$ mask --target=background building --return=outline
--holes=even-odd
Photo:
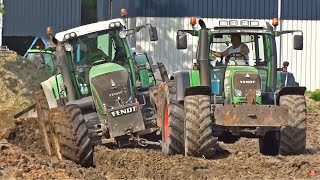
[[[6,12],[3,16],[3,27],[0,19],[0,35],[2,29],[2,45],[8,45],[10,49],[23,53],[30,45],[34,37],[44,35],[46,26],[51,26],[55,32],[61,31],[87,23],[120,17],[120,9],[125,8],[128,13],[128,26],[134,26],[150,22],[158,28],[159,41],[155,42],[149,42],[146,29],[131,38],[133,47],[138,51],[150,51],[154,60],[162,62],[167,66],[169,73],[177,70],[190,68],[194,56],[197,39],[188,36],[189,46],[188,50],[176,50],[175,45],[175,38],[177,29],[186,29],[191,28],[189,24],[189,17],[194,16],[204,19],[210,27],[219,20],[224,19],[257,19],[263,21],[269,21],[275,17],[280,17],[280,24],[278,28],[284,30],[294,29],[303,31],[304,37],[304,51],[293,51],[292,36],[288,35],[278,38],[279,68],[284,60],[290,62],[289,70],[294,73],[298,82],[302,85],[306,86],[309,90],[320,89],[320,62],[317,61],[317,50],[320,46],[316,43],[320,41],[320,36],[316,33],[320,25],[320,0],[314,0],[200,0],[92,0],[3,0]]]
[[[157,26],[159,38],[158,42],[152,42],[148,41],[148,35],[144,34],[138,34],[132,38],[132,44],[137,50],[144,51],[150,51],[153,58],[157,61],[161,61],[167,66],[169,73],[177,70],[190,68],[195,51],[196,44],[197,40],[188,36],[188,44],[191,46],[186,50],[176,50],[175,45],[175,38],[177,29],[186,29],[191,28],[189,24],[189,18],[192,16],[201,17],[211,26],[221,19],[257,19],[263,21],[269,21],[276,16],[280,18],[278,29],[287,30],[295,29],[303,31],[304,39],[304,50],[300,51],[293,50],[293,36],[289,35],[282,36],[278,41],[279,62],[279,68],[283,61],[290,61],[289,70],[294,73],[298,82],[310,90],[320,89],[320,64],[317,51],[320,47],[317,42],[320,42],[320,37],[317,33],[320,26],[320,0],[117,0],[112,2],[112,17],[119,17],[121,8],[127,9],[128,15],[128,23],[133,26],[149,22]],[[98,0],[98,20],[108,19],[110,15],[109,10],[109,0]]]
[[[11,49],[18,52],[19,54],[23,55],[26,50],[31,44],[34,38],[38,36],[40,37],[46,35],[46,27],[51,26],[54,32],[58,32],[81,25],[81,17],[82,13],[81,8],[81,0],[3,0],[5,14],[3,14],[2,42],[2,45],[7,45]]]

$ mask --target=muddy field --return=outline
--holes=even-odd
[[[226,144],[220,143],[221,147],[214,159],[207,159],[187,157],[180,155],[167,157],[162,154],[160,148],[119,149],[115,150],[100,146],[96,147],[94,157],[96,168],[82,168],[75,164],[69,161],[59,161],[54,157],[49,157],[45,155],[45,151],[40,136],[38,127],[34,118],[13,120],[12,115],[15,112],[8,110],[0,112],[0,135],[3,139],[0,138],[0,179],[320,179],[320,175],[310,176],[308,171],[315,170],[320,171],[320,114],[315,111],[308,111],[307,148],[305,154],[297,156],[264,156],[259,153],[258,145],[258,141],[254,139],[242,139],[234,144]],[[307,103],[313,105],[316,103],[309,99]],[[30,93],[22,98],[30,97]]]

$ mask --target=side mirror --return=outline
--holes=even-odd
[[[303,36],[301,35],[295,35],[294,38],[294,49],[297,50],[303,50]]]
[[[187,49],[187,38],[186,34],[178,31],[177,33],[176,40],[176,48],[179,49]]]
[[[157,31],[156,27],[150,27],[149,30],[150,41],[157,41],[158,39]]]

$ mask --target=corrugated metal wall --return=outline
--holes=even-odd
[[[176,50],[176,31],[179,29],[191,29],[189,22],[189,18],[168,18],[146,17],[129,18],[131,26],[144,24],[147,23],[151,23],[157,27],[159,39],[157,42],[150,42],[148,33],[145,29],[136,34],[133,42],[133,46],[138,51],[149,52],[154,61],[163,62],[166,66],[169,73],[182,69],[189,69],[192,65],[192,60],[195,56],[197,40],[199,40],[189,35],[188,38],[188,50]],[[320,28],[320,21],[299,21],[285,20],[281,21],[283,30],[302,30],[304,33],[304,50],[300,51],[293,50],[293,36],[290,34],[281,36],[282,49],[278,48],[279,56],[281,55],[281,65],[283,61],[289,61],[289,71],[293,72],[298,82],[303,86],[306,86],[310,90],[320,89],[320,66],[320,62],[317,62],[317,42],[320,42],[320,35],[317,35],[317,29]],[[220,19],[214,18],[203,18],[209,27],[213,27]],[[280,39],[278,38],[277,42],[279,47]],[[270,19],[266,19],[266,21],[271,21]]]
[[[320,1],[318,0],[282,0],[281,3],[282,3],[281,8],[281,17],[282,19],[291,20],[320,20]]]
[[[128,17],[141,17],[139,16],[148,17],[181,17],[200,16],[204,18],[250,18],[269,19],[277,16],[278,2],[277,0],[113,0],[112,13],[112,17],[120,17],[120,9],[125,8],[128,12]],[[109,17],[105,15],[108,13],[108,8],[101,9],[98,13],[98,17]],[[98,0],[98,7],[105,7],[109,0]]]
[[[222,18],[241,19],[251,19],[270,20],[271,18],[278,17],[278,10],[279,0],[182,0],[134,0],[118,0],[113,2],[112,11],[113,17],[120,17],[120,8],[126,8],[128,12],[128,17],[131,17],[132,24],[140,24],[150,22],[157,26],[159,35],[159,42],[150,42],[146,33],[138,34],[133,39],[133,44],[139,51],[150,51],[155,60],[165,63],[170,73],[179,69],[185,69],[190,67],[194,56],[197,39],[189,36],[189,46],[188,50],[176,50],[175,45],[175,34],[178,29],[189,29],[189,19],[184,17],[195,16],[205,18],[209,24]],[[317,42],[320,42],[320,38],[317,32],[320,25],[320,14],[320,0],[281,0],[281,6],[280,11],[281,19],[279,28],[283,30],[287,30],[294,29],[304,31],[304,51],[293,51],[292,36],[286,35],[277,40],[278,48],[279,66],[286,60],[290,62],[289,70],[294,73],[298,82],[307,87],[309,90],[320,89],[320,64],[317,60],[317,56],[316,52],[320,47]],[[98,12],[100,15],[107,14],[108,8]],[[101,2],[110,0],[98,0]]]
[[[282,20],[282,30],[297,29],[303,31],[304,39],[304,51],[297,51],[293,50],[293,38],[289,35],[282,36],[282,48],[281,50],[282,54],[281,61],[290,61],[289,71],[293,72],[296,77],[298,82],[305,86],[310,90],[320,89],[320,72],[319,52],[320,44],[319,46],[320,38],[319,31],[320,25],[320,21],[310,20]]]
[[[4,0],[5,11],[4,18],[3,36],[37,36],[42,35],[45,31],[47,26],[51,26],[55,32],[63,31],[64,30],[81,25],[81,0]]]

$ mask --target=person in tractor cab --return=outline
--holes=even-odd
[[[96,44],[93,40],[89,40],[91,41],[87,43],[87,52],[85,54],[83,61],[87,63],[84,64],[93,64],[97,62],[102,60],[103,61],[111,61],[111,58],[107,55],[100,49],[99,49]]]
[[[226,61],[233,61],[236,59],[240,59],[244,60],[247,65],[248,63],[249,57],[248,55],[250,51],[247,45],[241,42],[241,35],[239,34],[232,34],[231,36],[231,40],[232,46],[226,49],[225,51],[221,52],[214,51],[210,51],[211,55],[212,55],[216,57],[226,57]]]

